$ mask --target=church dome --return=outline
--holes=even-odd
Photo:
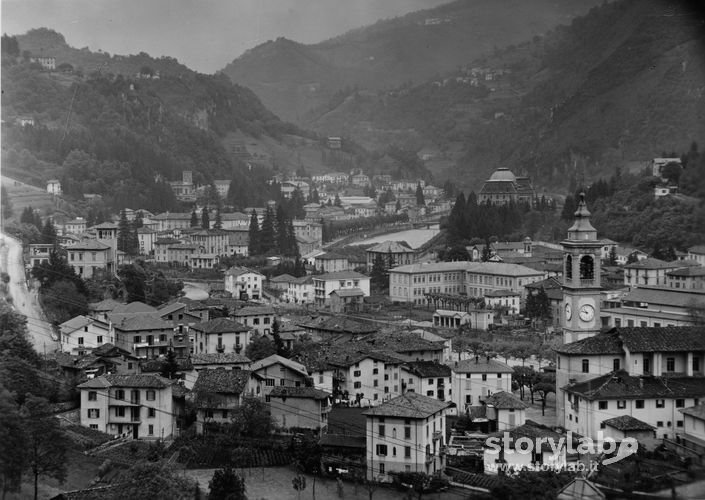
[[[496,170],[492,175],[488,181],[501,181],[516,182],[516,177],[509,169],[505,167],[501,167]]]

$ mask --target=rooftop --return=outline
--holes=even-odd
[[[236,333],[247,332],[249,329],[236,321],[226,318],[221,317],[194,325],[190,328],[207,334]]]
[[[447,366],[434,361],[412,361],[404,364],[404,368],[409,372],[421,378],[441,378],[450,377],[452,373],[450,367]]]
[[[662,260],[654,258],[647,258],[645,259],[639,260],[630,264],[625,265],[625,269],[672,269],[677,268],[683,266],[677,262],[666,262]]]
[[[457,362],[453,365],[449,365],[454,373],[513,373],[513,369],[509,365],[491,358],[477,356],[473,359],[468,359]]]
[[[270,306],[245,306],[236,310],[231,314],[236,317],[240,317],[252,315],[266,315],[275,314],[274,309]]]
[[[87,239],[79,242],[75,244],[68,247],[67,248],[68,251],[86,250],[101,251],[105,251],[111,249],[110,245],[108,245],[100,241],[91,239]]]
[[[230,268],[225,272],[226,277],[227,276],[234,276],[236,277],[245,274],[250,273],[257,274],[261,276],[264,276],[259,273],[259,272],[251,270],[244,267],[234,266]]]
[[[198,377],[192,389],[194,393],[242,394],[245,391],[251,375],[250,371],[244,370],[207,369],[209,370],[202,370],[198,372]]]
[[[485,404],[494,406],[497,409],[525,409],[530,407],[520,399],[511,393],[504,391],[500,391],[492,394],[485,399]]]
[[[218,364],[226,365],[239,364],[248,364],[252,361],[248,357],[242,354],[233,352],[229,353],[197,353],[191,354],[191,362],[194,366]]]
[[[332,395],[325,391],[317,389],[313,387],[291,387],[275,386],[269,394],[270,397],[278,397],[282,398],[286,397],[295,398],[306,398],[320,400],[326,399]]]
[[[641,377],[629,375],[625,370],[619,370],[582,382],[566,386],[562,389],[570,393],[577,394],[589,400],[604,399],[633,399],[638,398],[642,399],[655,398],[700,397],[705,396],[705,377],[655,377],[651,376]]]
[[[103,375],[87,381],[77,386],[79,389],[86,389],[93,388],[102,389],[110,387],[127,387],[165,388],[172,385],[172,381],[158,375],[138,374],[130,375]]]
[[[416,253],[409,245],[406,241],[385,241],[367,249],[367,252],[378,253]]]
[[[326,273],[324,274],[313,276],[314,281],[342,280],[345,279],[369,279],[369,277],[360,273],[353,271],[338,271],[336,272]]]
[[[621,431],[650,431],[656,428],[647,423],[628,415],[624,415],[612,418],[602,421],[606,425]]]
[[[363,412],[363,415],[370,417],[376,416],[421,419],[427,418],[446,409],[452,405],[452,403],[442,401],[413,392],[408,392]]]
[[[622,354],[625,349],[632,353],[641,352],[668,352],[701,351],[705,350],[705,327],[623,327],[615,328],[591,337],[561,346],[555,349],[557,353],[568,354]]]

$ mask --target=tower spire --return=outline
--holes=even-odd
[[[597,232],[590,222],[590,214],[585,199],[585,192],[580,192],[580,200],[577,209],[574,213],[574,223],[568,230],[568,240],[597,240]]]

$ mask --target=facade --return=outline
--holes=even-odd
[[[683,430],[677,434],[681,444],[688,450],[687,455],[699,457],[701,465],[703,462],[703,453],[705,453],[705,403],[700,403],[693,406],[678,410],[683,416],[684,423]]]
[[[308,429],[321,432],[325,432],[328,422],[328,415],[332,407],[329,393],[312,387],[285,387],[280,386],[272,388],[268,395],[270,412],[275,424],[283,429]]]
[[[260,300],[262,292],[262,285],[264,276],[260,273],[242,267],[232,266],[225,274],[225,291],[230,292],[234,298],[239,298]]]
[[[333,290],[329,295],[328,300],[331,312],[339,313],[352,312],[358,312],[362,311],[363,307],[364,292],[358,288],[351,288],[349,289],[345,289]]]
[[[402,364],[401,366],[402,392],[416,392],[423,395],[443,401],[451,401],[451,379],[452,373],[450,367],[435,361],[415,361]]]
[[[227,318],[216,318],[209,321],[193,325],[190,329],[190,334],[193,339],[193,345],[194,353],[201,354],[208,354],[232,352],[239,353],[243,351],[250,341],[250,330],[237,322]]]
[[[366,417],[366,433],[367,479],[382,482],[392,482],[391,472],[422,472],[430,475],[443,469],[446,457],[440,453],[445,444],[446,422],[446,415],[449,404],[414,392],[408,392],[363,412]]]
[[[483,460],[484,464],[484,470],[486,474],[498,474],[498,464],[505,464],[517,471],[537,463],[546,466],[551,470],[559,470],[567,465],[565,436],[554,431],[547,427],[531,422],[515,428],[491,434],[487,437],[498,443],[496,449],[486,444],[484,448]],[[538,450],[525,451],[516,447],[517,442],[524,438],[534,443],[541,443]],[[509,450],[503,444],[504,436],[508,436]],[[557,451],[551,447],[551,443],[558,446]]]
[[[330,273],[346,271],[350,268],[349,262],[347,257],[331,252],[327,252],[315,257],[315,268],[325,273]]]
[[[452,401],[456,406],[459,413],[468,411],[469,407],[478,404],[497,391],[511,392],[511,376],[514,370],[506,364],[488,357],[484,358],[477,356],[474,358],[456,362],[449,365],[452,371]]]
[[[54,247],[54,244],[35,244],[29,244],[29,266],[32,268],[41,264],[49,262],[50,255]]]
[[[536,195],[530,180],[528,177],[517,177],[507,168],[501,167],[496,170],[484,184],[478,196],[478,203],[489,203],[497,205],[505,205],[511,203],[532,203]]]
[[[164,213],[158,214],[150,218],[157,225],[153,229],[161,232],[176,229],[186,229],[190,228],[191,218],[191,213],[187,213],[166,212]]]
[[[249,256],[249,230],[247,229],[237,228],[239,229],[232,229],[228,230],[228,238],[229,236],[227,254],[232,255]]]
[[[506,308],[508,314],[519,314],[521,303],[521,293],[509,290],[496,290],[485,293],[485,302],[487,307],[495,309]]]
[[[603,321],[607,326],[624,327],[635,327],[689,326],[697,324],[697,317],[693,313],[695,309],[705,308],[705,292],[700,290],[689,290],[655,287],[641,287],[628,292],[620,298],[619,307],[603,310]]]
[[[235,212],[231,213],[221,213],[221,217],[222,229],[229,231],[238,230],[240,231],[245,230],[249,230],[250,220],[250,216],[240,212]],[[215,217],[212,222],[215,224]]]
[[[705,290],[705,267],[700,266],[694,267],[693,266],[666,272],[666,284],[668,288],[688,290]]]
[[[47,181],[47,192],[50,194],[54,195],[59,196],[62,194],[62,190],[60,181],[56,179],[52,179],[52,180]]]
[[[94,378],[77,386],[81,393],[80,422],[82,426],[97,430],[116,436],[126,436],[136,439],[164,439],[177,435],[179,430],[177,415],[172,389],[172,381],[156,375],[138,374],[140,375],[105,375]]]
[[[672,422],[670,436],[679,428],[673,414],[667,419],[665,412],[669,407],[675,412],[680,404],[676,399],[699,397],[696,391],[705,389],[705,340],[699,327],[628,328],[620,327],[556,348],[557,422],[559,426],[593,432],[599,431],[602,420],[613,417],[628,414],[655,427],[660,437],[668,433],[668,422]],[[667,401],[657,407],[655,399]],[[604,383],[606,392],[596,391]],[[664,417],[662,426],[657,425],[661,418],[656,417]],[[579,406],[587,397],[585,408]],[[579,413],[593,411],[602,413]],[[695,384],[692,391],[689,384]],[[646,411],[650,407],[655,411]],[[569,392],[573,395],[568,399]]]
[[[458,261],[454,262],[422,263],[396,267],[389,271],[390,281],[390,299],[395,302],[410,303],[421,305],[427,302],[424,294],[429,293],[456,295],[462,294],[474,297],[484,297],[487,292],[499,290],[507,290],[524,294],[524,286],[544,279],[544,273],[522,265],[499,262],[480,262]]]
[[[631,287],[642,286],[665,286],[667,282],[666,273],[684,267],[683,263],[675,262],[670,263],[654,258],[646,258],[630,264],[627,264],[624,268],[624,284]]]
[[[342,271],[340,272],[334,272],[313,276],[314,298],[315,305],[319,307],[323,307],[330,304],[330,295],[333,291],[340,290],[358,289],[362,291],[365,297],[370,295],[370,278],[354,271]]]
[[[689,248],[688,249],[687,257],[689,260],[693,260],[697,262],[702,266],[705,266],[705,245],[696,245]]]
[[[487,418],[495,422],[495,430],[509,430],[525,424],[526,418],[526,409],[530,407],[516,396],[510,392],[499,391],[486,398],[484,402],[487,409],[486,414]]]
[[[86,220],[82,217],[78,217],[66,222],[64,225],[64,234],[80,234],[85,232],[87,228],[87,224]]]
[[[251,364],[250,370],[260,378],[263,382],[263,393],[267,396],[276,387],[306,387],[309,376],[306,368],[304,365],[275,354]]]
[[[211,425],[229,424],[246,396],[259,396],[261,392],[261,385],[258,377],[248,370],[227,370],[218,368],[201,370],[193,387],[194,401],[197,410],[196,431],[200,435]]]
[[[245,306],[230,314],[240,324],[258,335],[269,334],[271,331],[271,327],[275,319],[274,315],[276,311],[270,306]]]
[[[166,355],[169,349],[173,349],[177,357],[186,357],[190,351],[190,342],[187,334],[175,332],[171,324],[163,320],[158,312],[130,313],[113,312],[107,315],[116,346],[131,352],[142,358],[152,358],[162,355]]]
[[[81,355],[85,354],[104,344],[110,343],[114,342],[108,324],[97,319],[79,315],[59,325],[61,351],[63,352]]]
[[[68,260],[69,264],[80,277],[85,278],[91,278],[98,273],[104,271],[110,274],[114,273],[116,265],[111,246],[98,240],[85,240],[67,248]]]
[[[373,268],[375,262],[378,257],[383,260],[385,269],[388,269],[399,266],[413,264],[416,260],[416,252],[404,241],[385,241],[366,250],[367,262],[367,269],[370,270]]]
[[[141,255],[151,255],[154,251],[154,244],[156,240],[157,235],[156,231],[146,227],[142,227],[137,229],[137,234],[139,245],[139,251]]]

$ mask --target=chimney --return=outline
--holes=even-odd
[[[476,364],[480,363],[479,362],[479,357],[477,354],[475,357]]]
[[[643,389],[644,383],[643,377],[640,377],[639,379],[639,383],[640,389]]]
[[[490,358],[490,357],[488,354],[486,357],[486,360],[489,364]]]

